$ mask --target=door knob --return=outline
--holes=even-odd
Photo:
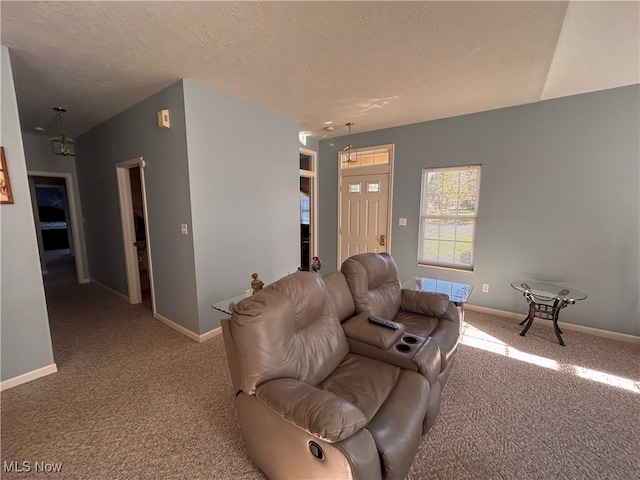
[[[381,235],[380,238],[380,244],[381,246],[385,246],[385,242],[386,238],[385,235]]]

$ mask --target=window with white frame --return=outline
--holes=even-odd
[[[480,183],[480,165],[423,169],[418,254],[418,263],[422,265],[440,266],[473,271],[474,259],[474,250]]]

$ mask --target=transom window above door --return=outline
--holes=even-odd
[[[366,149],[358,150],[355,155],[355,160],[349,161],[346,154],[341,154],[341,169],[347,169],[377,165],[388,165],[390,161],[390,151],[388,147],[383,149]]]

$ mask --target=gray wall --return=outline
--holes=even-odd
[[[28,182],[27,173],[9,52],[3,45],[0,49],[1,57],[1,118],[0,143],[5,149],[6,160],[15,204],[4,204],[0,206],[0,262],[1,266],[0,303],[1,354],[0,363],[0,380],[3,381],[54,363],[47,312]]]
[[[526,301],[509,285],[513,280],[530,279],[559,282],[587,293],[588,299],[563,310],[560,321],[640,336],[640,257],[639,252],[640,184],[640,86],[626,87],[453,118],[352,135],[354,147],[395,143],[395,156],[391,251],[398,264],[402,281],[417,275],[466,282],[474,287],[469,303],[507,311],[526,313]],[[418,224],[422,168],[482,163],[482,172],[474,273],[417,266]],[[337,181],[337,153],[346,143],[346,137],[320,141],[320,251],[328,271],[336,267]],[[406,227],[397,226],[399,216],[409,219]],[[482,283],[490,284],[490,293],[481,293]]]
[[[306,143],[299,141],[299,147],[302,148],[316,152],[318,152],[319,148],[319,140],[311,137],[307,137],[306,139]]]
[[[75,159],[55,155],[51,153],[51,146],[50,139],[46,136],[28,133],[23,133],[22,135],[28,172],[46,172],[70,174],[75,202],[75,207],[78,220],[78,234],[80,242],[80,252],[75,252],[76,257],[81,261],[86,278],[80,280],[88,280],[89,276],[88,263],[85,246],[84,225],[82,221],[83,217],[78,184]]]
[[[159,314],[196,333],[204,333],[218,327],[223,316],[211,308],[212,303],[242,292],[249,287],[252,272],[257,271],[266,284],[296,269],[298,264],[299,224],[297,125],[293,121],[185,80],[171,86],[96,127],[78,138],[77,168],[84,212],[88,255],[92,279],[126,295],[127,285],[122,242],[115,164],[140,156],[146,160],[145,176],[156,309]],[[170,109],[171,129],[165,130],[157,127],[157,110]],[[188,224],[189,236],[180,235],[180,223]]]
[[[191,214],[184,109],[183,85],[180,81],[126,110],[77,138],[78,146],[77,167],[85,224],[87,250],[92,279],[125,295],[128,294],[122,239],[115,164],[142,156],[147,163],[145,177],[153,274],[157,313],[194,332],[199,332],[192,236],[180,235],[180,223],[187,223],[191,228]],[[170,110],[171,129],[160,129],[157,124],[157,112],[164,109]]]
[[[219,326],[220,318],[226,316],[210,308],[212,303],[241,293],[250,287],[252,273],[257,272],[266,285],[296,270],[299,265],[299,182],[298,131],[297,124],[291,120],[185,80],[184,85],[190,188],[200,328],[200,334]]]

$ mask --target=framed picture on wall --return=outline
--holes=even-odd
[[[0,203],[5,204],[14,204],[10,183],[10,181],[7,169],[6,162],[4,147],[0,147],[1,162],[0,169]]]

